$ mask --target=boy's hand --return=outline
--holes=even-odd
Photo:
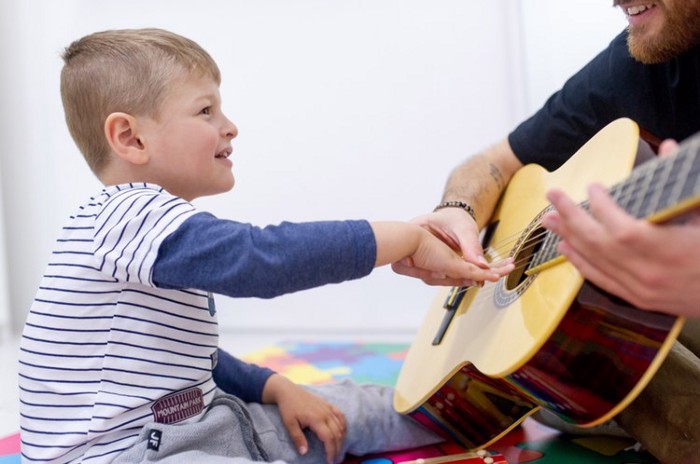
[[[457,286],[467,286],[478,285],[485,281],[496,281],[502,276],[507,274],[513,270],[514,266],[512,258],[507,258],[501,261],[489,264],[485,262],[477,264],[467,261],[445,243],[426,230],[419,227],[420,231],[419,235],[418,246],[411,255],[392,264],[393,270],[400,274],[418,278],[430,285]]]
[[[324,445],[326,450],[327,462],[331,464],[340,453],[345,438],[346,428],[345,416],[338,408],[279,374],[274,374],[268,379],[263,390],[263,402],[269,404],[277,404],[282,419],[299,453],[303,456],[308,450],[308,443],[303,431],[307,427],[315,433]]]

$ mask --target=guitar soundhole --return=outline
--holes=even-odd
[[[528,233],[524,234],[516,245],[514,257],[515,269],[509,274],[505,280],[505,288],[509,291],[517,291],[520,293],[525,290],[532,277],[526,273],[541,247],[543,242],[542,237],[546,234],[546,230],[541,225],[531,229]]]

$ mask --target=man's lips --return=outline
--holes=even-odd
[[[616,1],[614,6],[619,6],[628,17],[633,17],[641,14],[656,7],[656,5],[654,2],[640,3],[632,1],[627,2],[621,1]]]

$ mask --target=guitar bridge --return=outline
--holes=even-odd
[[[461,304],[469,287],[452,287],[445,300],[443,307],[446,311],[439,328],[432,341],[432,345],[439,345],[442,341],[455,315],[457,310]],[[500,221],[500,219],[492,222],[482,231],[481,244],[485,252],[489,253],[488,248],[494,233]]]
[[[441,343],[448,328],[467,291],[468,287],[452,287],[445,300],[443,307],[446,311],[439,328],[432,342],[432,345],[438,345]]]

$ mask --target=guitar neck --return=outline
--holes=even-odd
[[[608,191],[617,204],[629,214],[638,219],[643,218],[655,223],[660,223],[672,218],[679,216],[700,204],[700,135],[696,134],[681,144],[675,155],[655,158],[634,169],[627,179],[614,185]],[[561,257],[556,248],[561,239],[552,232],[543,230],[539,249],[528,266],[529,271]],[[585,210],[589,211],[589,202],[585,201],[579,204]]]
[[[629,214],[639,219],[646,218],[654,222],[659,222],[682,213],[686,211],[695,204],[700,190],[700,160],[697,155],[700,150],[700,134],[693,137],[680,146],[679,151],[673,156],[656,158],[634,170],[628,179],[614,186],[610,190],[611,195],[622,208]]]

